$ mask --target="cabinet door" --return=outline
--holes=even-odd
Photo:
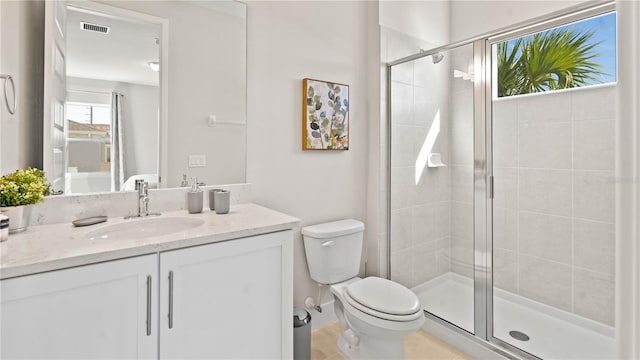
[[[0,353],[2,359],[116,359],[157,358],[157,321],[148,318],[149,313],[153,318],[157,309],[157,255],[149,255],[9,279],[0,281],[1,316]],[[151,320],[150,335],[147,331],[147,320]]]
[[[160,359],[273,359],[292,358],[292,297],[292,231],[280,232],[161,253],[160,258],[161,277],[160,310]]]

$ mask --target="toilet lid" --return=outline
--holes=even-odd
[[[346,288],[346,292],[350,298],[367,308],[388,314],[397,315],[411,315],[420,311],[420,304],[416,295],[407,288],[395,282],[386,279],[375,277],[369,277],[353,283]]]

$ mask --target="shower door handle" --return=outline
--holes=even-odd
[[[490,177],[489,175],[488,192],[489,196],[487,196],[491,199],[494,199],[494,177],[492,174]]]

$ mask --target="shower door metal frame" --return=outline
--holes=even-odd
[[[473,264],[474,282],[474,335],[486,340],[490,334],[489,330],[490,316],[487,312],[491,307],[490,287],[486,284],[492,284],[491,249],[489,242],[491,238],[487,232],[492,229],[490,211],[492,194],[491,157],[491,143],[492,135],[487,116],[490,103],[487,98],[486,90],[490,84],[490,80],[486,77],[492,73],[487,67],[491,63],[487,56],[485,39],[474,41],[473,48],[474,57],[473,116],[474,139],[473,150],[474,165],[473,196],[473,245],[474,260]]]
[[[615,1],[605,0],[585,3],[473,38],[424,51],[387,63],[387,160],[387,278],[391,278],[391,190],[391,141],[392,137],[391,114],[391,70],[393,66],[412,61],[441,52],[473,44],[473,57],[474,75],[473,98],[474,176],[473,185],[474,271],[474,335],[451,323],[425,310],[425,317],[505,357],[515,359],[540,359],[540,358],[493,336],[493,203],[494,193],[493,170],[493,118],[492,114],[493,92],[493,74],[497,69],[493,63],[493,46],[501,42],[611,12],[616,10]]]

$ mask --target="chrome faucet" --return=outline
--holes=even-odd
[[[135,187],[138,192],[138,217],[144,217],[148,216],[148,205],[149,201],[148,192],[148,182],[141,179],[135,179]]]
[[[151,216],[160,216],[160,213],[149,213],[148,210],[149,200],[149,196],[148,192],[149,186],[148,182],[141,179],[135,179],[135,188],[138,192],[138,215],[130,215],[123,218],[127,220],[138,218],[141,218]]]

